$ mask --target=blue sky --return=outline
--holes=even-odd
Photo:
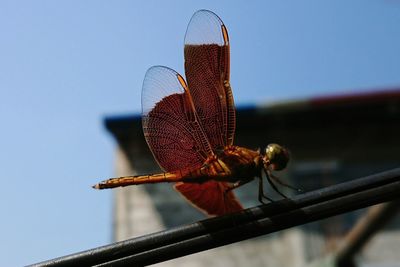
[[[95,191],[90,186],[100,180],[113,175],[114,149],[115,143],[103,126],[103,116],[139,113],[141,86],[145,72],[151,65],[166,65],[183,74],[183,41],[186,27],[193,13],[199,9],[210,9],[219,15],[228,27],[231,44],[231,81],[237,105],[251,104],[304,98],[312,96],[400,87],[400,2],[394,0],[368,1],[201,1],[62,1],[14,1],[0,0],[0,164],[1,168],[0,209],[3,215],[0,221],[1,249],[0,266],[16,266],[32,263],[107,244],[111,241],[112,211],[112,191]]]

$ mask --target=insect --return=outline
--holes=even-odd
[[[142,91],[142,120],[144,135],[154,157],[164,172],[156,174],[112,178],[96,184],[94,188],[101,189],[148,183],[174,182],[174,188],[184,196],[188,201],[208,215],[215,216],[233,212],[243,209],[232,190],[258,177],[259,183],[258,200],[271,200],[264,195],[262,172],[264,172],[270,184],[279,193],[271,179],[283,185],[289,186],[271,174],[273,171],[285,168],[289,159],[289,153],[285,148],[277,144],[269,144],[262,155],[261,150],[253,150],[233,145],[235,126],[235,106],[230,82],[230,44],[227,30],[221,19],[211,11],[199,10],[192,16],[186,32],[184,49],[186,82],[184,78],[172,69],[162,66],[151,67],[145,75]]]

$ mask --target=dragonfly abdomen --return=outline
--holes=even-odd
[[[182,177],[181,172],[166,172],[164,173],[152,174],[148,175],[128,176],[108,179],[101,182],[93,186],[93,188],[98,189],[104,189],[109,188],[122,187],[132,185],[145,184],[150,183],[173,182],[181,181]]]
[[[187,169],[179,170],[171,172],[167,172],[155,174],[132,176],[128,176],[108,179],[101,182],[93,186],[93,188],[98,189],[104,189],[109,188],[122,187],[131,185],[146,184],[151,183],[174,182],[184,181],[185,182],[195,182],[200,183],[215,178],[219,178],[215,180],[222,180],[229,172],[226,171],[226,166],[220,161],[216,160],[216,161],[204,165],[203,167],[194,169]]]
[[[201,183],[209,180],[213,180],[227,182],[234,182],[247,177],[252,177],[258,173],[259,166],[254,161],[254,159],[259,157],[259,152],[249,150],[244,148],[231,146],[233,147],[225,150],[220,156],[220,158],[214,156],[207,159],[203,166],[196,168],[190,168],[169,172],[155,174],[132,176],[128,176],[108,179],[97,184],[93,187],[97,189],[103,189],[150,183],[175,182],[184,181],[182,182],[197,183]]]

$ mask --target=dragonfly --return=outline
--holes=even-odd
[[[230,45],[227,28],[216,14],[207,10],[198,10],[192,17],[187,28],[184,45],[185,72],[186,80],[174,70],[163,66],[153,66],[146,72],[142,89],[142,125],[145,138],[153,155],[163,172],[154,174],[127,176],[105,180],[92,187],[102,189],[144,184],[169,182],[174,184],[174,188],[194,206],[210,216],[217,216],[242,210],[243,206],[234,194],[233,190],[257,178],[259,182],[258,200],[264,204],[264,200],[273,201],[264,194],[263,185],[263,171],[267,180],[278,193],[284,196],[277,188],[272,180],[282,185],[289,186],[271,172],[284,169],[289,161],[289,151],[279,144],[269,144],[262,153],[260,149],[254,150],[234,145],[235,123],[235,105],[230,80]]]

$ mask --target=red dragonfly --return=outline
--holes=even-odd
[[[94,188],[101,189],[148,183],[173,182],[175,189],[179,192],[192,204],[207,214],[213,216],[234,212],[243,209],[232,190],[258,177],[259,181],[259,201],[270,200],[263,194],[262,173],[264,171],[268,180],[274,189],[279,192],[271,181],[271,178],[284,185],[288,186],[273,175],[271,171],[284,169],[289,159],[288,151],[282,146],[275,144],[268,145],[264,154],[257,150],[253,150],[233,145],[235,126],[235,107],[230,81],[230,47],[227,29],[220,18],[211,11],[199,10],[192,16],[186,32],[184,49],[186,82],[184,78],[172,69],[162,66],[151,67],[145,75],[142,91],[142,120],[144,135],[154,157],[165,172],[156,174],[112,178],[96,184]]]

